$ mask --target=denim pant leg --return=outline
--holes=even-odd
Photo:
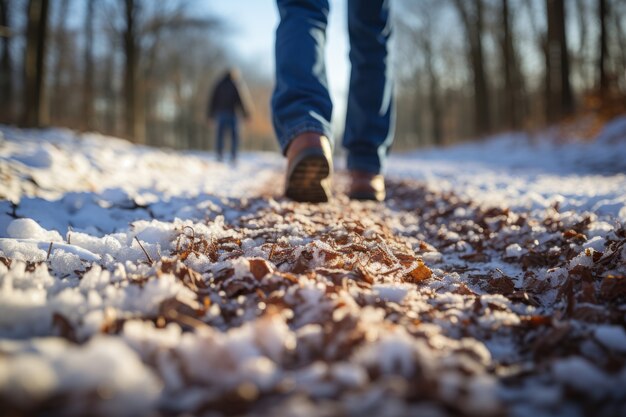
[[[325,62],[325,44],[327,20],[329,9],[328,0],[276,0],[280,16],[280,22],[276,31],[275,55],[276,61],[276,84],[271,101],[273,125],[280,145],[284,154],[292,139],[302,132],[315,132],[325,135],[332,141],[330,123],[332,111],[332,104],[328,90]]]
[[[239,143],[239,129],[237,116],[233,114],[230,119],[231,139],[231,157],[233,161],[237,159]]]
[[[217,123],[216,132],[216,152],[217,158],[221,160],[223,156],[224,141],[224,137],[226,132],[227,127],[226,120],[223,114],[218,114],[216,117],[216,125]]]
[[[348,28],[351,47],[350,51],[351,71],[345,130],[343,141],[343,145],[348,151],[347,169],[377,173],[383,172],[384,163],[393,140],[394,106],[390,63],[388,59],[388,44],[391,33],[389,22],[389,0],[348,0]]]

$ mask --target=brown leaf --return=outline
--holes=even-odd
[[[75,329],[71,322],[63,315],[55,312],[53,315],[52,320],[53,324],[59,331],[60,336],[64,338],[73,342],[77,342],[77,339]]]
[[[260,280],[266,275],[272,271],[272,269],[267,261],[261,258],[253,258],[249,259],[250,271],[254,277],[258,280]]]
[[[594,282],[594,277],[593,273],[591,269],[585,266],[581,265],[577,265],[569,271],[569,277],[576,281],[589,282],[589,283]]]
[[[426,242],[420,240],[419,247],[420,252],[435,252],[438,250],[433,246],[431,245]]]
[[[599,306],[588,304],[584,305],[577,305],[574,309],[572,313],[572,318],[582,321],[586,322],[595,323],[605,323],[607,319],[607,312],[604,306]]]
[[[531,315],[533,316],[524,316],[520,317],[522,323],[531,327],[535,327],[546,326],[551,325],[553,319],[549,316]]]
[[[10,268],[12,261],[11,259],[0,256],[0,262],[1,262],[8,268]]]
[[[567,339],[568,335],[571,331],[571,324],[563,323],[557,326],[553,325],[548,330],[539,335],[533,344],[532,349],[537,357],[555,355],[555,348],[561,344]]]
[[[202,307],[197,301],[179,297],[172,297],[165,300],[160,304],[159,309],[160,314],[167,318],[171,318],[180,315],[190,316],[192,317],[197,316],[199,311],[201,311]]]
[[[534,306],[538,306],[541,304],[534,298],[536,297],[531,297],[527,292],[523,291],[519,290],[521,291],[515,291],[511,294],[507,296],[511,301],[524,303],[525,304]]]
[[[420,259],[415,262],[408,268],[403,273],[410,278],[414,282],[419,282],[426,279],[430,278],[432,276],[432,272],[424,263],[421,259]]]
[[[358,279],[359,279],[369,284],[373,284],[374,282],[374,278],[370,272],[365,268],[361,266],[357,266],[353,271]]]
[[[485,253],[479,252],[475,252],[477,253],[473,253],[465,255],[460,256],[460,258],[469,262],[489,262],[490,260],[490,256]]]
[[[576,231],[577,230],[570,229],[564,232],[563,233],[563,237],[566,239],[570,240],[575,240],[586,241],[587,239],[585,235]]]
[[[581,290],[580,294],[578,298],[581,303],[587,303],[596,304],[597,302],[596,292],[594,284],[591,282],[584,281],[581,286]]]
[[[608,275],[602,281],[600,287],[600,295],[603,299],[612,301],[621,298],[626,298],[626,276],[622,276]]]
[[[458,288],[455,292],[458,294],[463,295],[476,295],[476,293],[469,288],[466,284],[462,283],[460,283]]]
[[[488,283],[491,291],[498,294],[511,294],[515,289],[515,285],[513,279],[507,276],[502,276],[489,279]]]

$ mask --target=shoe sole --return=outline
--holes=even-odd
[[[353,200],[364,201],[374,201],[381,202],[385,200],[385,193],[367,192],[359,192],[357,193],[352,193],[348,194],[348,197]]]
[[[332,170],[331,164],[324,154],[320,149],[305,150],[300,156],[299,160],[295,161],[291,170],[288,175],[285,196],[295,201],[316,203],[327,202],[330,198],[330,178]]]

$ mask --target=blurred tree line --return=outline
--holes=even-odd
[[[397,129],[401,147],[414,147],[416,143],[423,145],[443,145],[463,138],[478,137],[509,130],[535,129],[559,122],[585,119],[590,124],[600,125],[602,121],[626,111],[626,0],[397,0],[396,5],[396,66],[400,82]]]
[[[226,28],[223,23],[210,16],[198,12],[201,0],[0,0],[0,123],[12,123],[27,127],[63,126],[86,131],[93,130],[112,135],[124,137],[138,143],[179,148],[205,148],[212,145],[212,132],[207,126],[205,114],[208,90],[229,61],[219,37]],[[270,122],[264,123],[262,110],[251,128],[260,135],[271,136]],[[269,101],[268,82],[258,83],[253,79],[250,83],[255,95]]]
[[[626,0],[394,0],[395,38],[393,54],[398,83],[397,145],[402,148],[442,144],[508,130],[533,129],[583,115],[602,114],[607,118],[626,109]],[[198,11],[201,0],[0,0],[0,122],[32,127],[52,125],[125,137],[138,143],[179,148],[206,148],[212,146],[212,133],[205,122],[207,92],[230,58],[221,40],[226,24]],[[254,117],[249,127],[248,143],[257,148],[275,148],[268,107],[272,81],[255,77],[253,68],[244,72],[255,103]]]

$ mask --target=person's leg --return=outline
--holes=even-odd
[[[215,119],[217,124],[216,129],[216,154],[218,162],[223,160],[224,135],[225,135],[226,126],[224,118],[222,114],[218,114]]]
[[[233,162],[236,162],[238,153],[239,141],[239,129],[237,117],[233,114],[230,119],[231,137],[231,158]]]
[[[287,160],[287,176],[285,184],[285,195],[293,200],[311,202],[325,202],[331,197],[330,180],[332,173],[332,151],[330,122],[332,111],[332,104],[328,91],[324,55],[327,19],[329,9],[328,0],[276,0],[281,20],[276,32],[276,85],[272,99],[272,111],[273,123],[279,143]]]
[[[379,174],[383,171],[384,163],[393,139],[394,109],[390,62],[388,60],[388,44],[391,33],[389,18],[389,0],[348,0],[348,25],[351,47],[349,56],[352,65],[343,145],[348,151],[347,166],[349,170],[373,174]]]
[[[276,31],[275,57],[276,61],[276,84],[271,101],[273,125],[280,145],[284,155],[292,139],[305,132],[317,133],[331,139],[330,123],[332,111],[332,104],[328,91],[324,54],[327,20],[329,9],[328,0],[277,0],[280,22]]]

